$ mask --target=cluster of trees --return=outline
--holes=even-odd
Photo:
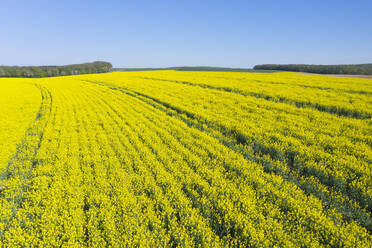
[[[112,64],[108,62],[97,61],[90,63],[76,64],[60,66],[0,66],[0,77],[22,77],[37,78],[42,77],[61,76],[82,74],[97,73],[101,73],[108,72],[112,69]]]
[[[368,75],[372,75],[372,64],[362,64],[340,65],[319,65],[297,64],[264,64],[262,65],[258,65],[254,66],[254,69],[261,70],[280,70],[287,71],[306,72],[324,74],[353,74]]]

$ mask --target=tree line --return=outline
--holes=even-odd
[[[112,64],[108,62],[97,61],[95,62],[78,64],[74,64],[61,66],[0,66],[0,77],[22,77],[33,78],[48,77],[57,76],[76,75],[80,74],[101,73],[109,72],[112,68]]]
[[[254,69],[261,70],[278,70],[287,71],[306,72],[324,74],[341,74],[372,75],[372,63],[368,64],[361,64],[339,65],[319,65],[297,64],[266,64],[258,65],[254,66]]]
[[[215,71],[234,72],[277,72],[273,70],[272,71],[266,70],[256,70],[248,68],[239,68],[221,67],[201,66],[180,66],[178,67],[161,67],[153,68],[149,67],[145,68],[113,68],[112,71],[147,71],[166,70],[187,71]]]

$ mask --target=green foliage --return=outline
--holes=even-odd
[[[266,70],[258,70],[246,68],[238,68],[220,67],[200,66],[184,66],[182,67],[171,67],[151,68],[114,68],[110,71],[150,71],[165,70],[186,71],[216,71],[235,72],[277,72],[273,70],[272,71]]]
[[[287,71],[306,72],[324,74],[355,74],[368,75],[372,75],[372,64],[363,64],[341,65],[318,65],[296,64],[265,64],[261,65],[256,65],[253,69],[264,70],[276,70]]]
[[[0,66],[0,77],[16,77],[35,78],[46,77],[59,76],[74,75],[83,74],[100,73],[109,72],[112,67],[111,63],[98,61],[96,62],[79,64],[75,64],[62,66],[25,66],[21,67],[17,66]]]

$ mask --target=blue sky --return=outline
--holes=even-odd
[[[0,65],[58,65],[102,60],[109,61],[116,67],[152,67],[194,65],[225,66],[232,67],[251,67],[256,64],[267,63],[300,63],[323,64],[372,63],[372,1],[336,1],[332,0],[314,1],[200,1],[140,1],[84,1],[0,0]]]

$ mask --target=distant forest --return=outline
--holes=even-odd
[[[258,70],[246,68],[240,68],[220,67],[200,66],[181,66],[179,67],[170,67],[150,68],[113,68],[112,71],[147,71],[162,70],[166,70],[187,71],[216,71],[235,72],[274,72],[276,71],[262,70]]]
[[[372,64],[362,64],[340,65],[318,65],[296,64],[264,64],[262,65],[258,65],[254,66],[254,69],[261,70],[272,70],[289,71],[304,72],[324,74],[343,74],[366,75],[372,75]]]
[[[60,66],[0,66],[0,77],[22,77],[33,78],[48,77],[57,76],[76,75],[81,74],[100,73],[109,72],[112,67],[111,63],[99,61],[90,63],[76,64]]]

